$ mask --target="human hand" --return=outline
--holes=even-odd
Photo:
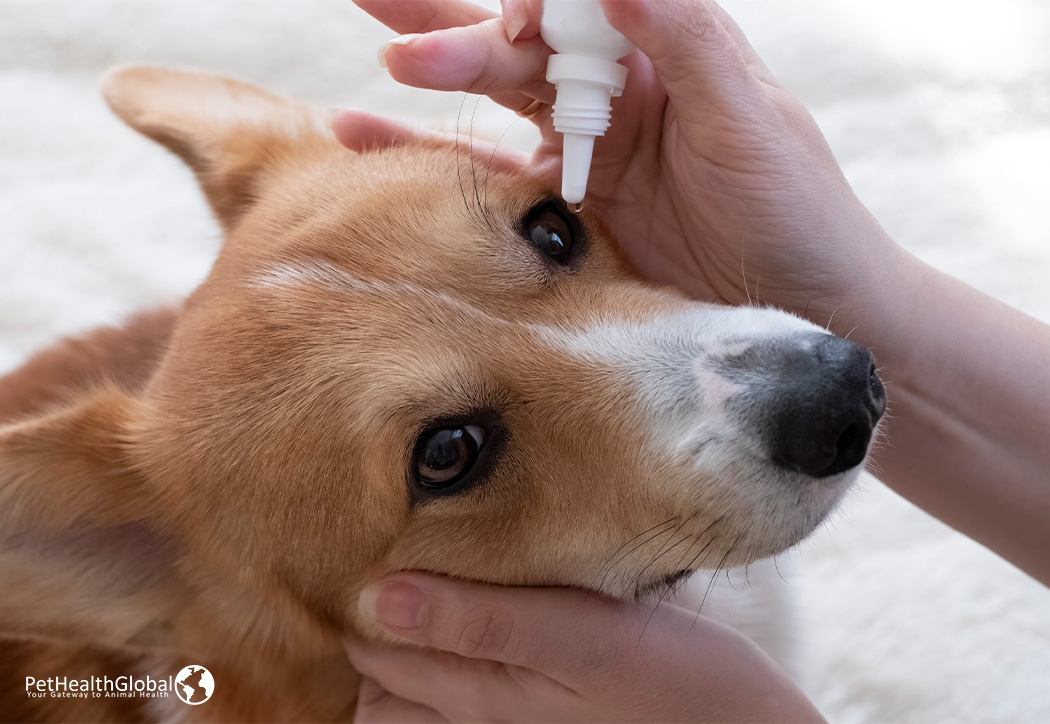
[[[353,639],[346,644],[351,663],[364,676],[355,721],[366,722],[523,721],[821,721],[820,714],[771,659],[740,633],[671,603],[658,605],[621,603],[578,590],[559,588],[514,588],[462,582],[420,573],[397,573],[366,589],[360,600],[361,615],[397,637],[428,648],[390,646]]]
[[[752,299],[788,309],[824,324],[849,331],[881,280],[903,256],[853,194],[817,126],[805,108],[775,80],[728,14],[709,0],[605,1],[607,19],[641,49],[621,61],[630,68],[626,91],[614,104],[612,128],[596,144],[587,201],[604,219],[639,270],[654,280],[674,284],[693,296],[740,304]],[[554,88],[544,79],[549,48],[539,39],[539,2],[504,0],[504,19],[464,2],[356,0],[365,10],[404,36],[384,52],[388,69],[393,78],[409,85],[448,90],[482,91],[510,109],[520,110],[535,99],[553,104]],[[549,107],[534,117],[544,140],[530,158],[515,159],[513,153],[497,153],[497,161],[558,183],[561,138],[552,128]],[[336,117],[335,132],[349,146],[361,145],[362,126],[381,123],[369,136],[408,137],[416,132],[351,112]]]

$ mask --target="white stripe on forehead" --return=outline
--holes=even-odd
[[[404,281],[387,281],[375,279],[361,279],[327,261],[313,259],[294,263],[283,263],[269,267],[250,278],[246,285],[256,288],[293,288],[303,286],[319,286],[339,294],[371,294],[385,296],[411,296],[429,298],[455,308],[459,311],[497,323],[508,325],[509,321],[494,316],[466,301],[441,292]]]
[[[718,326],[712,323],[711,315],[718,316],[718,311],[685,309],[677,312],[660,314],[642,322],[609,319],[599,316],[574,328],[519,322],[514,323],[536,332],[551,346],[583,358],[598,358],[607,360],[635,358],[640,354],[650,356],[672,339],[682,343],[705,336],[706,328]],[[513,321],[497,317],[461,298],[410,282],[360,278],[326,260],[312,259],[272,265],[248,279],[248,286],[258,288],[293,288],[303,286],[321,287],[340,294],[369,294],[385,296],[417,296],[435,300],[469,314],[505,324]]]
[[[274,265],[258,273],[247,282],[250,287],[291,288],[302,286],[319,286],[341,294],[409,295],[432,299],[464,313],[501,324],[514,324],[532,331],[551,348],[562,350],[584,360],[635,365],[641,362],[667,359],[670,354],[685,351],[695,354],[731,354],[760,337],[797,330],[819,329],[800,318],[773,309],[754,307],[742,308],[689,306],[676,311],[658,313],[643,321],[611,319],[594,310],[597,314],[577,327],[557,326],[511,320],[495,316],[464,299],[410,282],[359,278],[326,260],[312,259]]]

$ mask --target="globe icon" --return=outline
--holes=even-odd
[[[190,665],[180,670],[175,678],[175,688],[177,696],[184,702],[191,705],[199,705],[209,700],[214,692],[214,680],[209,670],[202,666]]]

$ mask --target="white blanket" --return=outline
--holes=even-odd
[[[175,159],[119,124],[97,97],[96,78],[112,64],[132,62],[192,66],[233,74],[292,96],[332,105],[354,105],[427,125],[454,128],[462,97],[397,87],[376,64],[375,50],[391,34],[344,0],[0,0],[0,374],[60,335],[117,320],[135,308],[177,299],[204,276],[217,250],[218,232],[189,173]],[[951,0],[729,0],[725,2],[774,72],[814,112],[856,190],[893,236],[920,257],[1043,320],[1050,321],[1050,5],[1044,0],[955,1]],[[867,478],[831,524],[800,547],[798,588],[809,647],[808,689],[833,721],[1050,721],[1050,592]],[[478,106],[474,130],[496,136],[513,123],[508,142],[524,146],[534,137],[528,124],[486,102]]]

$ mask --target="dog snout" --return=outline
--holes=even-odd
[[[875,362],[869,351],[847,340],[821,333],[800,335],[793,344],[783,347],[776,398],[773,407],[772,424],[768,429],[772,460],[779,467],[819,478],[841,473],[863,463],[874,429],[886,407],[885,392],[875,370]]]

